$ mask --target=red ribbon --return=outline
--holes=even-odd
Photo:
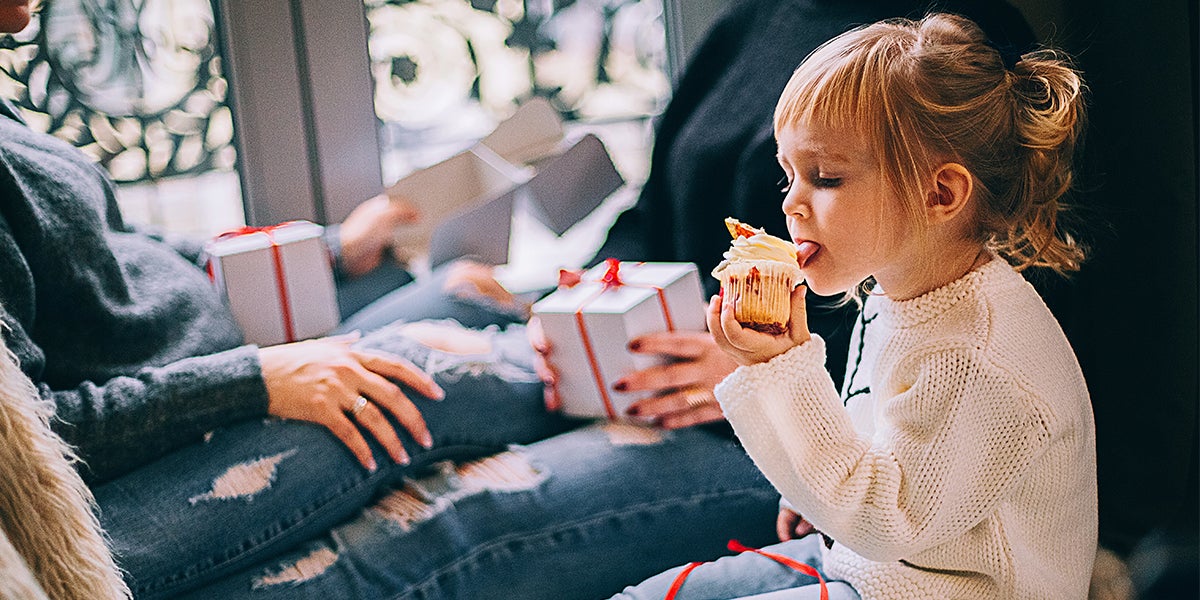
[[[588,305],[607,291],[625,286],[655,290],[662,310],[668,331],[675,330],[663,287],[628,284],[620,279],[620,261],[615,258],[609,258],[605,260],[607,267],[599,282],[604,286],[598,292],[581,303],[575,314],[575,319],[594,380],[608,416],[609,420],[617,420],[618,416],[614,408],[601,374],[599,366],[585,322],[583,312]],[[581,277],[567,270],[560,270],[559,279],[560,285],[572,287],[581,281]]]
[[[217,236],[214,240],[218,241],[250,234],[261,233],[266,235],[271,245],[275,270],[275,277],[280,300],[281,314],[286,342],[292,342],[296,341],[290,300],[283,268],[282,255],[280,248],[273,235],[275,230],[297,223],[299,221],[288,221],[279,224],[262,227],[256,227],[246,226],[225,232]],[[210,258],[207,269],[210,279],[215,278]]]
[[[829,595],[826,583],[819,571],[811,566],[800,562],[784,555],[765,551],[760,549],[745,546],[736,539],[730,539],[727,546],[730,550],[737,553],[752,552],[768,558],[811,577],[817,578],[820,586],[820,600],[829,600]],[[664,600],[674,600],[679,590],[693,569],[705,563],[697,562],[691,562],[675,578],[666,595]]]

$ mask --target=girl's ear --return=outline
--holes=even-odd
[[[927,216],[931,224],[945,223],[952,220],[961,213],[968,203],[973,191],[973,179],[969,171],[962,165],[958,163],[945,163],[934,172],[933,188],[928,193],[926,205]]]

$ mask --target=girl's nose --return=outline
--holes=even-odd
[[[802,197],[801,191],[795,185],[786,195],[782,204],[782,209],[786,216],[801,219],[806,219],[811,213],[807,204]]]

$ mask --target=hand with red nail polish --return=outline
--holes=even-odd
[[[704,332],[662,332],[640,336],[629,343],[628,348],[633,353],[658,355],[663,359],[659,365],[631,373],[616,382],[612,388],[619,392],[649,392],[649,396],[630,404],[627,415],[648,419],[667,429],[676,429],[699,424],[723,420],[724,416],[712,393],[713,388],[738,365],[717,347],[710,335]]]

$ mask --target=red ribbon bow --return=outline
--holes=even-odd
[[[598,292],[581,303],[575,314],[576,323],[595,383],[609,419],[615,421],[618,417],[604,382],[583,315],[586,306],[605,292],[625,286],[655,290],[658,297],[668,331],[675,331],[673,321],[662,287],[628,284],[622,281],[620,275],[620,261],[614,257],[605,259],[606,269],[599,281],[603,286]],[[575,272],[559,270],[559,286],[573,287],[582,280],[581,275]]]

